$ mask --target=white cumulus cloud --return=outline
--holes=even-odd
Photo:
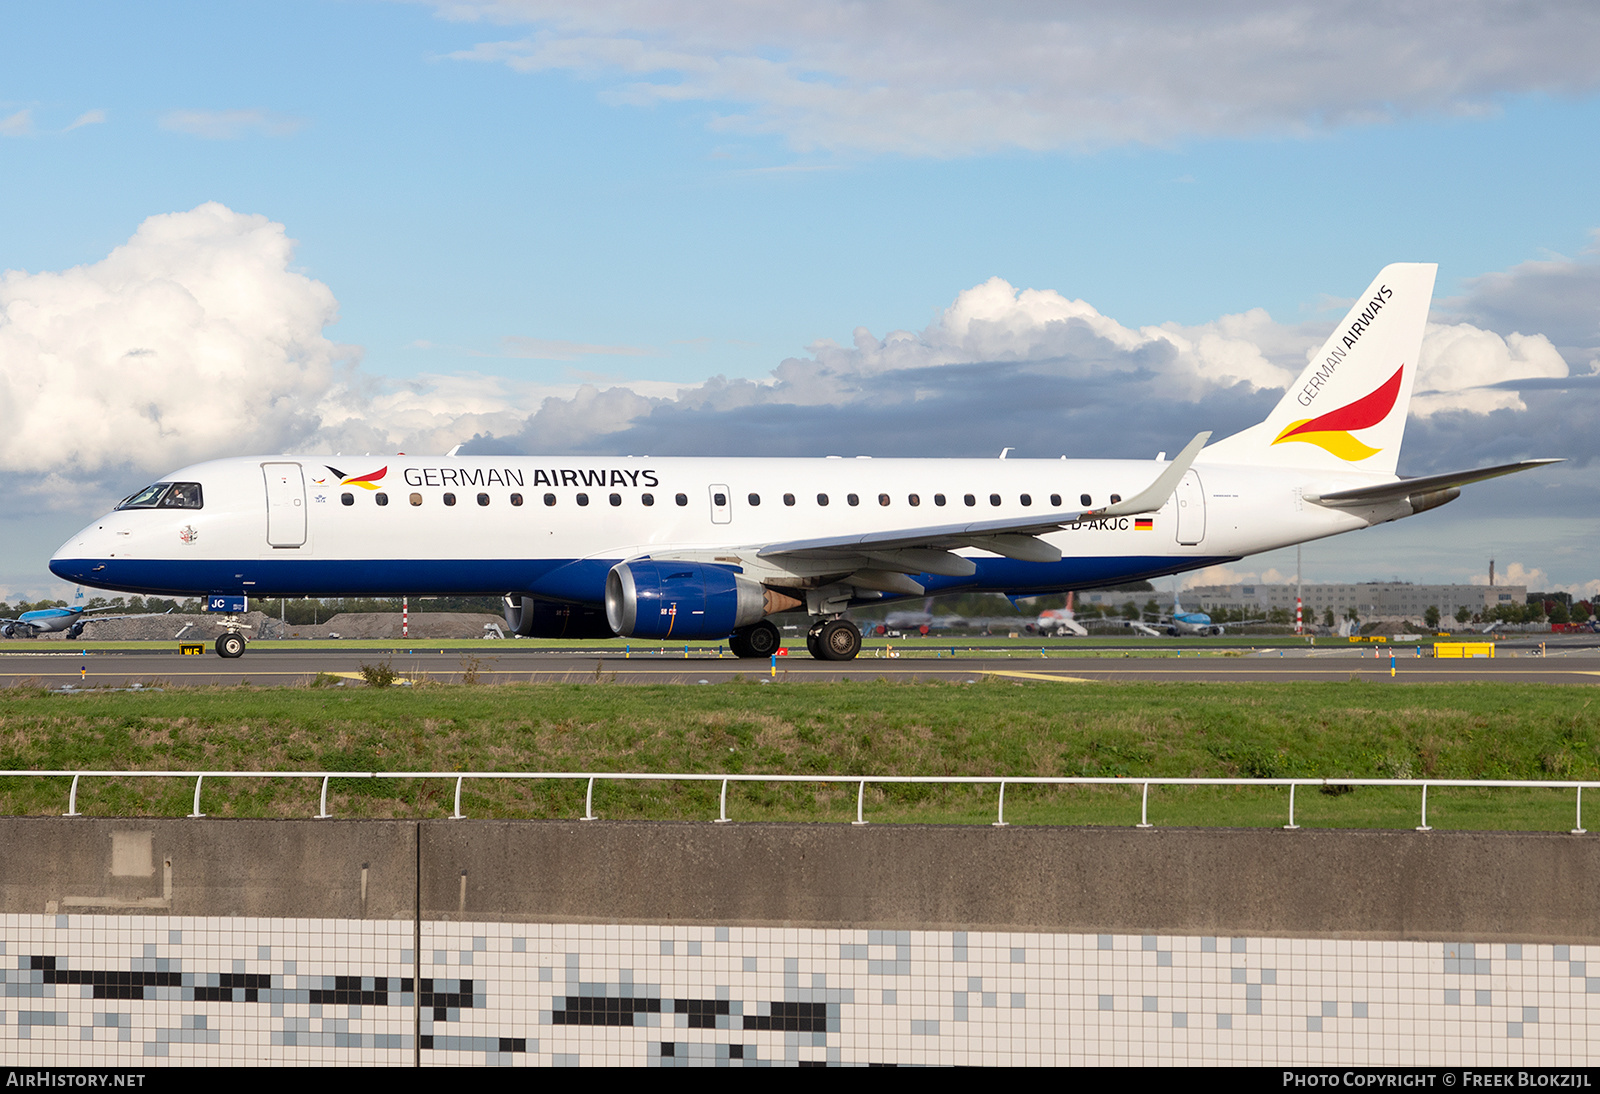
[[[0,470],[86,478],[120,466],[169,468],[228,451],[277,451],[308,436],[318,424],[313,408],[331,386],[342,350],[322,333],[338,316],[335,298],[327,286],[290,269],[293,246],[282,225],[213,204],[147,219],[128,242],[100,261],[59,272],[0,274]]]
[[[1327,322],[1280,324],[1259,308],[1200,324],[1130,327],[1065,294],[991,278],[959,293],[922,330],[855,331],[847,344],[821,339],[758,381],[716,377],[686,385],[571,374],[561,383],[535,383],[471,372],[393,379],[359,365],[360,351],[329,339],[338,306],[329,287],[292,268],[293,245],[282,224],[212,204],[151,218],[104,260],[62,271],[0,274],[0,470],[15,491],[64,499],[103,482],[130,490],[142,479],[194,461],[249,452],[440,452],[467,441],[472,451],[815,455],[846,449],[912,455],[978,455],[1012,444],[1026,454],[1150,456],[1207,427],[1223,436],[1261,420],[1327,333]],[[1593,451],[1592,430],[1559,431],[1593,417],[1584,410],[1600,389],[1578,376],[1568,392],[1567,364],[1540,334],[1501,333],[1464,321],[1430,325],[1422,353],[1407,464],[1416,468],[1482,458],[1486,439],[1496,440],[1495,458],[1545,454],[1547,445],[1582,461]],[[626,359],[646,350],[614,344],[547,341],[528,335],[505,339],[503,352]]]
[[[1443,410],[1464,410],[1483,415],[1498,409],[1527,409],[1517,390],[1488,386],[1506,382],[1534,378],[1566,378],[1569,366],[1546,336],[1510,333],[1505,336],[1464,323],[1454,324],[1430,324],[1426,332],[1410,412],[1422,418]]]

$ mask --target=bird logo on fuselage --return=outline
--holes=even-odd
[[[353,485],[369,490],[376,491],[379,487],[379,483],[387,473],[387,465],[375,472],[359,476],[347,476],[346,473],[330,465],[326,465],[331,472],[341,480],[341,484],[346,486]]]

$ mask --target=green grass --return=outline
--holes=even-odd
[[[1416,685],[1399,690],[1355,682],[1306,684],[1038,684],[742,683],[700,687],[579,685],[426,686],[406,689],[177,689],[159,693],[62,695],[21,688],[0,693],[0,769],[443,771],[661,771],[840,775],[1345,777],[1570,780],[1600,778],[1600,738],[1592,688],[1494,684]],[[1429,821],[1436,828],[1569,830],[1574,822],[1571,791],[1430,790]],[[1282,825],[1288,815],[1286,789],[1152,788],[1151,821],[1163,825]],[[1139,817],[1139,787],[1007,788],[1007,820],[1017,823],[1132,825]],[[872,821],[988,823],[994,819],[996,787],[868,785],[865,810]],[[729,813],[740,820],[845,821],[855,816],[855,785],[765,784],[730,786]],[[438,817],[450,814],[453,780],[334,780],[329,809],[340,817]],[[1418,790],[1365,788],[1334,796],[1301,787],[1295,817],[1303,827],[1415,827]],[[604,783],[596,787],[596,812],[610,818],[709,819],[717,815],[718,784]],[[473,817],[576,817],[584,808],[581,782],[467,781],[463,811]],[[303,817],[316,811],[315,781],[216,779],[206,782],[202,809],[212,816]],[[185,815],[191,808],[191,779],[86,779],[79,791],[79,810],[94,815]],[[0,778],[0,813],[60,814],[70,779]]]

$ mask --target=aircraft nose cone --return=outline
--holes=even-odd
[[[48,564],[51,572],[59,578],[77,583],[87,580],[89,574],[106,556],[106,552],[95,543],[96,526],[92,525],[77,533],[58,548]]]

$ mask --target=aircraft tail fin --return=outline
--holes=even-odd
[[[1201,462],[1285,465],[1323,470],[1356,470],[1395,474],[1437,268],[1435,264],[1399,263],[1384,267],[1264,421],[1205,449]]]

